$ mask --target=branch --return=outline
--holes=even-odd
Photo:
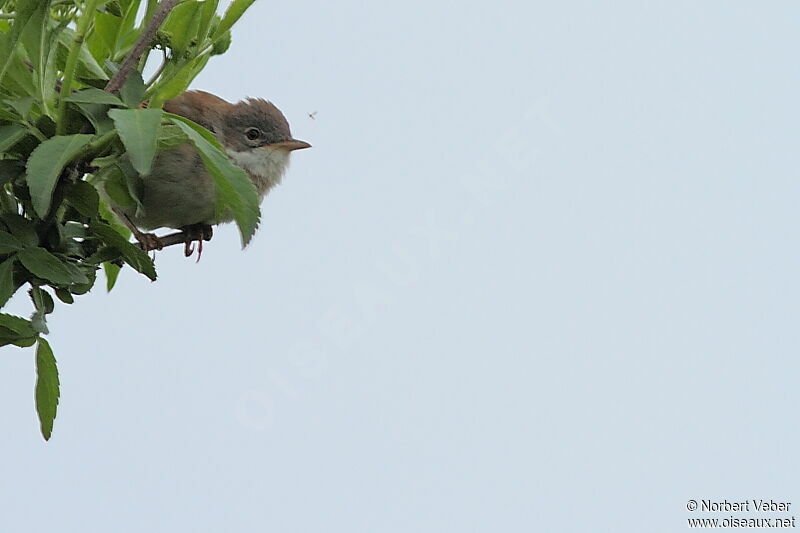
[[[107,84],[104,90],[113,93],[119,90],[146,50],[149,49],[158,29],[164,21],[169,13],[180,0],[162,0],[159,4],[150,20],[131,51],[125,59],[119,69]]]

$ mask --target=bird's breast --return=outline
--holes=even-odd
[[[225,150],[235,164],[248,172],[258,191],[260,196],[264,196],[271,188],[280,183],[289,163],[289,152],[285,150],[262,147],[247,151]]]

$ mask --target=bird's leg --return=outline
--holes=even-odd
[[[159,237],[152,233],[145,233],[138,229],[136,226],[124,212],[115,207],[113,209],[114,213],[118,216],[125,226],[129,228],[140,245],[141,248],[146,252],[153,250],[159,250],[163,249],[164,245],[163,241]]]
[[[194,251],[193,242],[198,241],[198,251],[197,262],[199,262],[203,248],[203,241],[209,241],[213,235],[213,230],[210,225],[202,224],[195,224],[181,228],[185,235],[185,244],[184,253],[186,257],[191,256]]]

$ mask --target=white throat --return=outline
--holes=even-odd
[[[248,171],[261,197],[267,194],[271,188],[280,183],[285,172],[289,165],[290,152],[284,149],[264,147],[246,151],[238,151],[227,149],[227,153],[236,165]]]

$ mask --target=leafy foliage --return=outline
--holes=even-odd
[[[149,256],[130,240],[130,231],[116,221],[108,202],[134,207],[141,204],[137,194],[139,179],[148,173],[159,151],[190,141],[195,146],[216,183],[219,210],[232,212],[246,245],[258,225],[259,211],[255,189],[242,170],[231,163],[212,134],[193,122],[161,111],[163,103],[184,91],[213,55],[223,54],[231,43],[230,29],[255,0],[234,0],[224,13],[218,13],[218,0],[147,0],[0,0],[0,307],[26,284],[34,310],[29,319],[0,313],[0,346],[36,347],[36,408],[45,440],[51,436],[60,394],[56,359],[44,335],[48,333],[47,318],[58,302],[68,305],[93,288],[99,268],[105,272],[110,291],[125,264],[154,281],[157,273]],[[141,75],[149,60],[160,59],[160,63],[146,82]],[[146,51],[139,57],[137,47]]]

